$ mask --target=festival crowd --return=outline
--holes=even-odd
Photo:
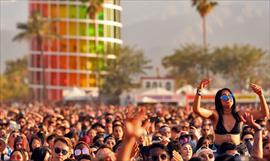
[[[47,105],[39,103],[25,103],[14,106],[6,104],[1,104],[0,109],[0,160],[7,161],[111,161],[223,161],[270,160],[270,126],[269,109],[263,95],[262,88],[252,83],[251,88],[258,96],[260,101],[259,108],[255,108],[255,105],[238,105],[232,93],[229,89],[225,88],[217,92],[214,105],[209,104],[201,107],[200,99],[204,95],[200,91],[209,84],[209,80],[203,80],[199,85],[194,101],[193,109],[187,110],[186,108],[168,105],[146,105],[138,107],[131,105],[125,106],[101,105],[97,106],[83,105],[71,105],[67,106]]]

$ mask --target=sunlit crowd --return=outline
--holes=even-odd
[[[181,107],[161,105],[147,105],[143,107],[136,107],[131,105],[123,107],[117,106],[100,106],[92,107],[88,105],[56,106],[52,105],[32,104],[20,104],[16,106],[2,104],[0,111],[0,147],[1,160],[22,161],[27,161],[29,160],[38,161],[112,161],[119,160],[126,161],[130,160],[135,161],[148,161],[171,160],[175,161],[202,160],[270,160],[270,119],[266,117],[256,120],[247,122],[241,128],[241,140],[239,146],[229,142],[225,142],[218,146],[215,143],[215,133],[213,124],[210,119],[204,119],[196,114]]]

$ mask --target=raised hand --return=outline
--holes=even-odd
[[[202,89],[206,87],[207,87],[210,82],[210,80],[208,79],[205,79],[201,80],[201,81],[198,88]]]
[[[177,151],[173,150],[173,154],[172,152],[173,157],[171,161],[183,161],[182,157]]]
[[[136,140],[142,135],[144,130],[145,130],[142,126],[142,122],[146,117],[146,113],[144,108],[143,107],[140,111],[133,116],[131,114],[125,121],[125,132],[122,144],[122,148],[120,148],[120,150],[117,154],[117,161],[127,161],[132,159],[130,158],[135,156],[134,155],[138,154],[138,150],[139,150],[136,144]]]
[[[190,133],[198,140],[200,137],[199,131],[197,130],[198,129],[193,126],[191,126],[190,129]]]
[[[142,126],[142,122],[145,118],[146,117],[145,110],[143,107],[141,110],[140,108],[140,110],[137,114],[136,113],[134,117],[130,118],[127,119],[125,125],[125,137],[127,138],[132,137],[136,137],[136,138],[140,137],[143,133],[144,129]]]
[[[259,86],[253,83],[250,83],[250,86],[251,88],[254,92],[255,93],[258,95],[262,95],[262,88]]]
[[[262,127],[258,124],[257,124],[253,118],[253,115],[247,112],[246,112],[244,116],[245,118],[245,123],[249,126],[255,129],[256,130],[260,129]]]

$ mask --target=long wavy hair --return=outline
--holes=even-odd
[[[221,97],[223,91],[227,90],[232,95],[233,99],[233,104],[231,108],[231,112],[233,116],[236,120],[236,121],[240,121],[240,118],[237,112],[236,111],[236,103],[235,98],[233,94],[230,89],[226,88],[224,88],[220,90],[216,93],[215,100],[215,108],[218,113],[219,117],[219,119],[220,117],[223,124],[223,114],[224,112],[220,97]]]

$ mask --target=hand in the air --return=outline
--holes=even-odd
[[[251,83],[250,86],[251,88],[254,92],[255,93],[258,95],[262,95],[262,88],[259,86],[253,83]]]
[[[202,89],[206,87],[207,87],[210,82],[210,79],[205,79],[201,80],[201,81],[198,88]]]

